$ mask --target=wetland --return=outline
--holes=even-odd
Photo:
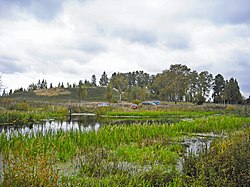
[[[248,108],[236,107],[232,109],[223,107],[212,109],[208,107],[201,108],[196,106],[175,108],[141,108],[135,111],[127,108],[118,108],[113,106],[97,108],[86,108],[78,106],[72,109],[77,113],[92,113],[96,115],[80,116],[75,115],[69,120],[67,112],[67,106],[42,106],[37,107],[31,107],[27,110],[8,110],[4,106],[1,110],[0,143],[0,156],[1,186],[202,186],[245,186],[250,180],[249,140],[250,134],[249,125],[250,121]]]

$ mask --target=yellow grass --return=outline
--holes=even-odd
[[[51,96],[66,95],[70,95],[71,93],[71,92],[62,88],[50,88],[52,89],[47,89],[35,90],[36,95],[41,96]]]

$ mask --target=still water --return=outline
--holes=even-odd
[[[150,123],[165,124],[167,123],[170,124],[177,121],[176,119],[156,118],[158,119],[136,118],[138,119],[130,118],[123,119],[121,118],[110,118],[91,116],[75,116],[71,119],[66,121],[57,121],[52,119],[43,121],[42,123],[37,123],[26,125],[1,125],[0,123],[0,134],[6,134],[7,136],[11,134],[16,134],[16,135],[20,134],[27,135],[35,135],[38,133],[42,133],[43,135],[49,132],[55,133],[62,130],[63,131],[76,131],[87,132],[92,130],[96,131],[103,125],[108,124],[113,125],[122,124],[145,123],[152,124]]]
[[[34,135],[38,133],[42,133],[44,135],[48,132],[56,133],[57,132],[62,130],[63,131],[76,131],[87,132],[92,130],[97,131],[101,125],[101,121],[99,120],[95,117],[85,116],[87,117],[76,118],[66,121],[57,121],[52,119],[43,121],[42,123],[18,126],[12,125],[7,125],[1,126],[0,124],[0,134],[5,133],[8,137],[8,135],[13,134]]]

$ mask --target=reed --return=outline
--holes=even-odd
[[[228,150],[229,145],[241,147],[243,152],[248,149],[246,142],[249,142],[249,135],[243,132],[250,123],[250,118],[224,115],[220,116],[211,116],[198,118],[191,121],[182,121],[171,125],[167,124],[147,123],[142,124],[118,125],[104,125],[97,131],[90,131],[86,132],[76,131],[58,131],[56,134],[51,131],[46,134],[39,133],[31,136],[19,134],[17,135],[12,134],[7,137],[3,133],[0,137],[0,151],[3,156],[5,162],[8,166],[3,175],[2,185],[9,185],[12,177],[15,185],[26,183],[32,186],[55,186],[59,184],[63,186],[164,186],[178,185],[191,186],[188,184],[199,184],[207,178],[206,171],[202,167],[209,167],[209,163],[204,165],[206,158],[191,156],[186,158],[184,169],[185,176],[180,174],[176,166],[179,159],[185,155],[185,148],[180,143],[185,137],[194,133],[226,133],[230,138],[227,142],[222,139],[214,142],[209,155],[218,154],[217,163],[221,162],[226,154],[230,154],[238,157],[242,156],[242,159],[238,160],[228,159],[236,168],[238,164],[249,158],[245,153]],[[67,169],[72,171],[69,176],[59,171],[64,169],[62,163],[68,167]],[[248,180],[245,169],[244,172],[240,177],[245,177],[244,181]],[[226,164],[222,166],[225,171],[230,166]],[[241,144],[240,137],[244,137],[244,145]],[[194,167],[191,166],[197,161],[200,161]],[[239,132],[236,137],[235,131]],[[213,172],[210,176],[215,177]],[[211,157],[210,160],[214,161]],[[212,169],[217,167],[213,166]]]
[[[182,185],[185,186],[248,186],[250,179],[250,155],[249,151],[250,147],[250,128],[248,127],[243,131],[235,133],[227,139],[217,139],[212,145],[209,150],[204,151],[201,155],[192,155],[184,158],[183,172],[182,177]]]

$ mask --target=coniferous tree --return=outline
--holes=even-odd
[[[99,82],[100,86],[107,86],[108,85],[108,81],[109,81],[108,77],[105,71],[104,71],[101,77]]]
[[[6,96],[7,95],[5,89],[3,89],[3,91],[2,96]]]
[[[41,89],[41,82],[39,78],[37,85],[37,89]]]
[[[83,84],[83,81],[81,80],[79,80],[79,86],[80,88]]]
[[[226,81],[225,88],[225,98],[226,102],[230,104],[234,104],[241,103],[242,101],[242,95],[241,95],[239,86],[237,80],[233,78],[232,78],[228,81]]]
[[[224,98],[225,82],[224,78],[221,74],[217,74],[215,77],[213,84],[213,92],[212,96],[214,100],[214,103],[222,103],[224,102]]]
[[[91,80],[91,85],[95,87],[96,85],[97,87],[96,82],[96,76],[94,75],[92,75]]]
[[[89,82],[91,81],[89,81],[86,79],[85,78],[84,84],[85,86],[90,87],[93,85]]]

